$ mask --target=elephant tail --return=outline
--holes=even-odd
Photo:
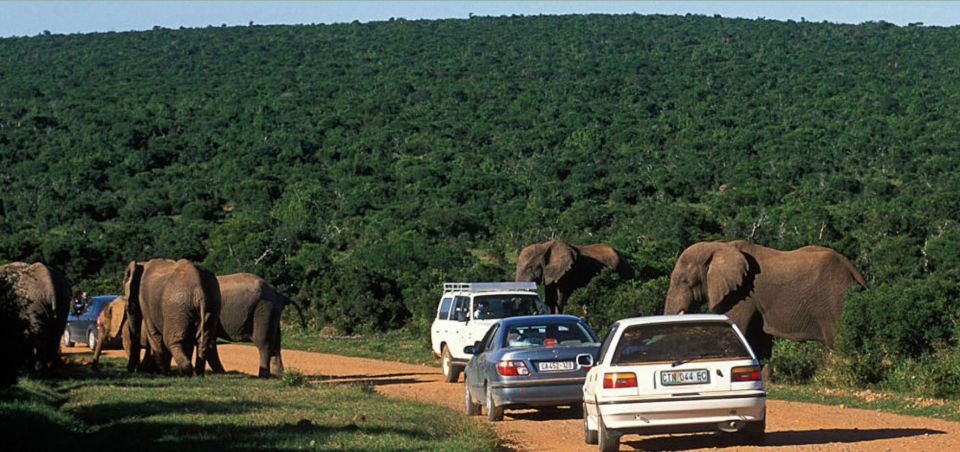
[[[291,299],[283,295],[278,293],[283,300],[285,305],[288,304],[293,306],[297,311],[300,322],[301,327],[306,330],[307,325],[302,309],[302,307]]]
[[[859,285],[865,289],[867,288],[867,284],[864,278],[861,273],[857,270],[849,260],[844,258],[845,263],[851,276]]]

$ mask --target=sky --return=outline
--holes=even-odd
[[[552,2],[530,1],[345,1],[295,1],[277,2],[255,1],[216,1],[194,2],[170,1],[82,2],[31,1],[23,2],[0,1],[0,37],[21,36],[34,36],[47,31],[58,34],[140,30],[147,30],[157,26],[168,28],[232,25],[304,24],[383,21],[392,18],[418,19],[467,18],[472,14],[480,16],[605,13],[610,14],[699,14],[732,17],[843,23],[858,23],[881,20],[899,25],[921,22],[926,25],[949,26],[960,24],[960,3],[953,1],[916,2],[870,1],[651,1],[641,2],[617,1],[572,1]]]

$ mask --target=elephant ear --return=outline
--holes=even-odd
[[[579,256],[577,249],[562,241],[556,240],[549,245],[544,255],[544,284],[547,285],[555,284],[567,274],[572,268]]]
[[[707,286],[708,306],[713,311],[727,295],[741,285],[748,271],[748,262],[745,256],[736,248],[728,244],[718,242],[708,264],[708,269],[706,278]]]

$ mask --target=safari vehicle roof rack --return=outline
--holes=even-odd
[[[532,291],[537,291],[537,286],[535,282],[446,282],[443,284],[445,292],[454,291],[469,291],[473,292],[494,291],[507,291],[511,290]]]

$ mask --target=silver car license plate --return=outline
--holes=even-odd
[[[538,363],[538,369],[541,371],[560,371],[573,370],[575,367],[573,361],[549,361],[547,362],[542,362]]]
[[[691,370],[665,371],[660,371],[660,378],[662,386],[670,386],[694,384],[705,384],[710,382],[710,374],[708,370],[704,369],[695,369]]]

